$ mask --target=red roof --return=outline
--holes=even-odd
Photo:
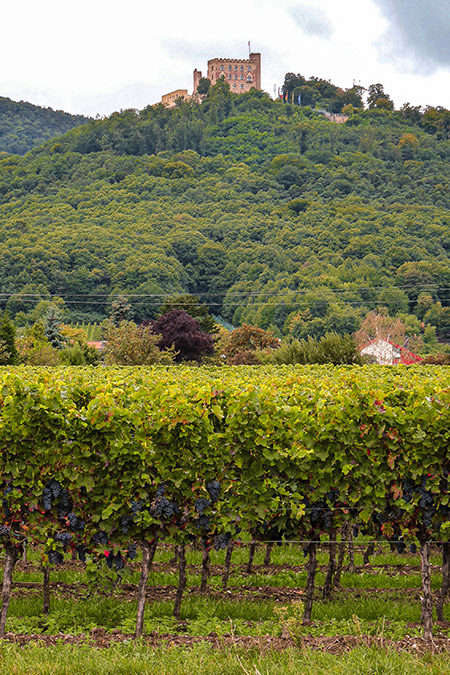
[[[98,350],[102,350],[104,348],[105,344],[105,342],[103,341],[88,341],[87,344],[90,347],[94,348]]]
[[[415,363],[418,363],[423,360],[423,358],[409,351],[402,347],[395,345],[400,351],[401,355],[399,362],[403,364],[408,365]]]

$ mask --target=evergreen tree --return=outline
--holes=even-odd
[[[125,321],[129,321],[131,317],[131,306],[127,300],[124,296],[118,296],[112,303],[112,307],[111,320],[115,326],[118,326],[121,322]]]
[[[62,323],[61,317],[59,312],[55,307],[50,307],[44,318],[44,330],[45,336],[53,348],[59,349],[63,349],[65,345],[65,340],[60,330]]]
[[[7,313],[3,313],[0,317],[0,365],[9,365],[17,363],[17,352],[15,344],[15,328]]]

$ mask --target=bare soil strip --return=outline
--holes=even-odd
[[[191,647],[198,642],[206,642],[216,649],[233,648],[256,649],[260,651],[276,650],[281,651],[288,648],[309,649],[334,654],[339,654],[362,646],[367,647],[375,646],[382,649],[413,653],[419,655],[427,652],[444,653],[450,651],[450,638],[435,636],[431,644],[419,637],[407,637],[396,642],[380,636],[322,636],[318,637],[302,636],[297,642],[291,639],[270,636],[256,637],[217,636],[213,633],[202,637],[173,634],[158,634],[153,632],[141,638],[142,643],[154,647]],[[74,635],[61,634],[55,635],[31,634],[31,635],[7,633],[4,640],[23,646],[33,642],[47,647],[63,643],[76,646],[85,645],[100,648],[107,648],[115,644],[133,641],[133,635],[118,632],[108,633],[99,628],[86,634]]]

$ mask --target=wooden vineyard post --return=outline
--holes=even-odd
[[[227,588],[230,571],[231,562],[234,545],[232,541],[229,541],[228,546],[227,544],[225,559],[223,576],[222,577],[222,587],[224,591]]]
[[[436,605],[437,621],[444,621],[443,610],[450,583],[450,542],[446,542],[443,544],[442,559],[442,584]]]
[[[370,556],[374,554],[375,545],[372,541],[372,543],[369,543],[363,555],[363,565],[368,565],[370,562]]]
[[[50,570],[48,564],[43,566],[43,614],[48,614],[50,609]]]
[[[202,563],[201,580],[200,593],[206,593],[207,589],[207,585],[210,574],[210,558],[209,551],[207,547],[206,541],[202,541]]]
[[[274,542],[271,542],[267,543],[265,555],[263,563],[265,565],[270,565],[271,563],[271,555],[274,544]]]
[[[345,539],[347,535],[348,529],[347,524],[344,524],[341,529],[341,541],[338,548],[338,558],[335,573],[332,584],[332,590],[340,585],[340,580],[343,567],[344,558],[345,554]]]
[[[171,560],[169,560],[169,564],[177,564],[178,560],[179,550],[179,546],[175,544],[173,552],[173,556]]]
[[[353,573],[355,572],[354,551],[353,534],[352,528],[348,526],[348,538],[349,536],[348,551],[349,562],[347,568],[348,572]]]
[[[249,574],[252,572],[253,563],[256,550],[257,546],[257,542],[254,540],[250,543],[249,552],[249,559],[246,568],[246,573]]]
[[[335,556],[336,554],[336,540],[337,532],[335,528],[330,530],[329,555],[329,560],[327,572],[324,584],[323,593],[323,598],[326,599],[330,598],[333,587],[333,580],[335,572],[336,564]]]
[[[311,621],[313,598],[316,571],[317,567],[316,546],[316,542],[310,542],[308,546],[309,559],[308,562],[308,570],[307,581],[305,591],[305,596],[303,620],[303,624],[309,624]]]
[[[20,553],[19,547],[9,542],[4,546],[5,550],[5,559],[2,590],[2,605],[0,613],[0,637],[5,636],[5,630],[8,610],[10,601],[13,572]]]
[[[157,541],[155,538],[151,543],[144,541],[141,542],[142,554],[143,555],[141,567],[141,571],[138,589],[138,600],[137,615],[135,637],[138,638],[142,636],[143,632],[146,588],[149,572],[157,547]]]
[[[423,635],[425,640],[432,640],[432,596],[431,591],[430,568],[429,556],[430,546],[429,542],[422,542],[420,548],[421,567],[422,587],[422,594],[421,598],[422,606],[422,613]]]
[[[175,602],[173,613],[173,616],[178,619],[180,619],[180,615],[181,603],[183,595],[184,590],[186,585],[186,559],[185,544],[179,546],[178,568],[179,570],[179,581],[178,586],[176,591]]]

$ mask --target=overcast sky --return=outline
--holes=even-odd
[[[365,86],[380,81],[398,106],[407,101],[415,105],[442,105],[450,109],[450,0],[250,0],[227,0],[219,4],[203,0],[155,2],[151,0],[79,0],[73,4],[62,0],[3,0],[1,16],[0,61],[0,95],[74,113],[105,115],[124,108],[141,108],[160,100],[161,95],[177,88],[192,90],[192,72],[195,67],[205,71],[208,58],[221,57],[247,58],[249,39],[252,50],[262,53],[262,86],[273,95],[274,85],[281,87],[286,71],[322,77],[344,87],[351,87],[354,81]]]

